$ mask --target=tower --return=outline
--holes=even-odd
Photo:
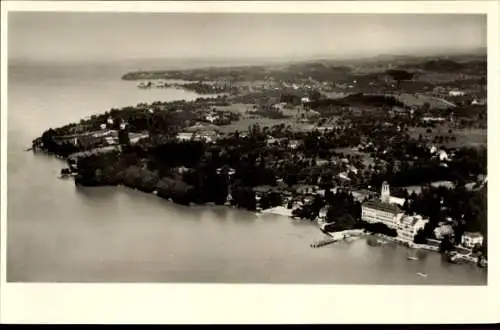
[[[390,191],[389,184],[386,182],[388,181],[384,181],[382,185],[381,192],[381,201],[385,203],[389,203],[390,195]]]

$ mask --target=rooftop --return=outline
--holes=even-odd
[[[413,227],[414,226],[420,221],[427,221],[422,216],[416,215],[418,216],[406,216],[401,219],[402,222],[406,222],[407,223],[411,226]]]
[[[370,200],[363,203],[363,207],[367,207],[369,208],[391,213],[396,214],[404,212],[396,205],[391,204],[382,202],[383,201],[375,200]]]
[[[465,232],[464,231],[463,236],[467,236],[472,238],[476,238],[483,237],[483,235],[478,232]]]

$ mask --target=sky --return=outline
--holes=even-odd
[[[110,13],[44,12],[10,12],[8,18],[8,49],[9,59],[52,61],[114,61],[140,59],[194,59],[198,58],[259,59],[305,59],[309,57],[339,58],[348,57],[363,57],[382,54],[392,54],[396,55],[448,51],[464,51],[486,47],[486,15],[436,14],[245,14]]]

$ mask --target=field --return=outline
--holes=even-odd
[[[219,126],[219,131],[226,133],[234,132],[236,130],[241,131],[239,132],[247,131],[250,125],[259,124],[261,128],[266,126],[271,127],[275,125],[284,124],[287,126],[290,125],[292,128],[292,130],[299,131],[305,130],[304,131],[313,129],[314,125],[310,124],[296,122],[294,119],[274,119],[258,117],[259,118],[247,118],[239,120],[228,125]]]
[[[400,95],[395,96],[397,99],[409,106],[415,106],[422,107],[425,103],[429,103],[431,109],[441,109],[454,108],[455,106],[454,104],[443,99],[438,98],[430,96],[419,94],[413,94],[403,93]]]
[[[370,165],[375,165],[374,159],[367,153],[359,151],[358,150],[354,148],[347,147],[345,148],[339,148],[335,149],[335,152],[340,153],[342,153],[347,156],[347,155],[354,156],[361,156],[363,164],[367,167]]]
[[[216,106],[212,107],[219,111],[224,111],[241,114],[242,115],[253,108],[253,104],[234,103],[226,106]]]
[[[452,135],[455,136],[456,140],[445,143],[445,146],[448,147],[453,148],[465,146],[470,147],[479,147],[487,145],[487,129],[479,129],[475,128],[467,129],[458,129],[452,128]],[[421,133],[423,138],[433,138],[436,136],[447,136],[449,135],[448,131],[451,127],[447,124],[442,124],[444,125],[439,125],[432,129],[431,133],[427,133],[427,128],[421,127],[410,128],[409,134],[414,138],[418,138]]]

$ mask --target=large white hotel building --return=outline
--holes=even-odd
[[[419,215],[408,216],[404,214],[404,211],[400,208],[401,200],[390,196],[390,189],[388,183],[384,182],[382,185],[380,199],[374,199],[366,201],[362,205],[362,220],[369,223],[382,223],[397,231],[399,237],[405,240],[412,241],[419,230],[423,228],[428,221]]]

